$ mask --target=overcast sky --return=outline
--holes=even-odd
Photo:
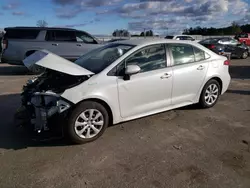
[[[150,0],[0,0],[0,6],[2,10],[0,12],[0,28],[11,26],[35,26],[38,19],[44,19],[50,26],[71,27],[78,29],[84,30],[93,34],[111,34],[114,29],[127,29],[133,33],[142,31],[145,29],[151,29],[155,32],[163,34],[167,32],[170,33],[181,33],[186,28],[198,26],[215,27],[222,27],[230,25],[232,21],[236,21],[241,24],[250,23],[250,0],[160,0],[156,1]]]

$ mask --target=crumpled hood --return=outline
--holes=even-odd
[[[35,72],[37,66],[34,65],[38,65],[42,67],[64,73],[75,76],[91,75],[95,74],[94,73],[72,62],[61,57],[46,50],[39,50],[41,51],[37,51],[29,56],[23,60],[24,65],[30,70],[34,72]]]

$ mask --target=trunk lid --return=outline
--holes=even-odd
[[[34,72],[36,72],[38,66],[67,74],[75,76],[91,75],[95,74],[94,73],[72,62],[61,57],[46,50],[39,50],[41,51],[37,51],[29,56],[23,60],[24,65],[30,70]]]

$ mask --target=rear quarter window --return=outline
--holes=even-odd
[[[6,30],[5,38],[12,39],[36,39],[40,31],[40,30],[24,29],[10,29]]]

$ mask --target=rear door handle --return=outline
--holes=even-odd
[[[58,46],[58,44],[56,43],[51,44],[54,46]]]
[[[164,79],[171,77],[173,75],[166,73],[164,75],[159,78]]]
[[[201,65],[196,69],[198,70],[202,70],[206,67],[205,66]]]
[[[77,44],[77,46],[83,46],[81,44]]]

